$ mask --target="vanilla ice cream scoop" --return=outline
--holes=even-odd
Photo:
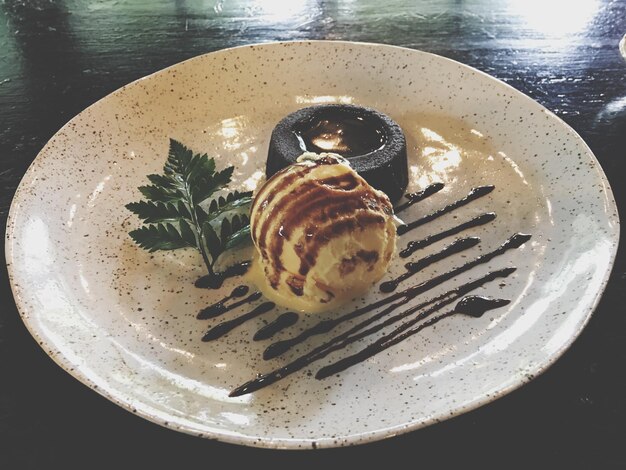
[[[343,156],[327,153],[304,153],[294,164],[278,172],[261,187],[256,196],[251,211],[251,235],[257,250],[255,266],[260,287],[269,298],[282,305],[306,312],[314,312],[328,309],[353,298],[367,289],[384,275],[395,250],[396,236],[392,204],[384,193],[373,188],[351,168]]]

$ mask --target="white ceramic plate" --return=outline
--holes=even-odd
[[[31,334],[62,368],[112,401],[156,423],[193,434],[242,444],[285,448],[330,447],[380,439],[436,422],[493,400],[542,372],[568,347],[587,322],[609,276],[618,240],[619,222],[610,187],[594,155],[574,131],[536,102],[489,76],[454,61],[418,51],[381,45],[334,42],[301,42],[240,47],[194,58],[135,82],[102,99],[73,119],[50,140],[26,173],[14,199],[9,218],[6,251],[16,303]],[[279,118],[303,106],[327,102],[341,102],[372,106],[390,115],[404,128],[409,146],[411,191],[437,180],[447,187],[402,215],[409,221],[463,196],[476,185],[495,184],[495,192],[402,237],[399,247],[490,209],[499,215],[492,224],[463,233],[481,237],[481,245],[426,269],[405,285],[420,282],[495,248],[516,231],[533,234],[530,242],[423,295],[426,299],[496,268],[515,266],[518,270],[507,279],[490,283],[477,292],[512,300],[510,304],[478,319],[454,316],[338,375],[319,382],[312,376],[320,367],[363,347],[364,341],[333,355],[257,393],[229,399],[228,392],[261,372],[267,372],[328,338],[315,337],[284,357],[265,362],[260,355],[267,343],[252,342],[251,336],[260,325],[278,315],[279,309],[246,324],[218,342],[204,343],[199,340],[212,321],[197,321],[195,312],[229,292],[241,280],[230,280],[220,291],[198,290],[192,282],[204,272],[200,257],[193,250],[150,254],[135,247],[126,233],[140,223],[123,205],[140,198],[136,188],[163,166],[170,137],[216,157],[218,166],[236,165],[233,187],[254,188],[263,173],[270,132]],[[305,317],[279,337],[287,338],[316,318]],[[446,242],[440,242],[413,256],[413,260],[440,250]],[[390,277],[402,271],[403,259],[395,261]],[[375,287],[361,303],[381,297]]]

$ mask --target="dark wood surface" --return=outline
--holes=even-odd
[[[291,39],[339,39],[394,44],[433,52],[467,63],[506,82],[537,100],[569,123],[588,142],[606,172],[622,213],[626,203],[626,62],[618,46],[626,30],[626,2],[605,0],[454,0],[413,2],[394,0],[189,1],[59,0],[4,0],[0,2],[0,217],[4,226],[12,196],[24,172],[48,139],[68,120],[95,101],[128,82],[195,55],[242,44]],[[159,427],[126,412],[80,384],[52,362],[30,337],[17,313],[4,267],[0,273],[0,469],[61,468],[182,468],[191,465],[238,467],[251,458],[264,465],[317,467],[337,463],[413,466],[505,468],[531,465],[535,468],[626,468],[626,257],[620,248],[610,282],[592,320],[577,341],[555,365],[531,383],[490,405],[434,426],[372,444],[342,449],[314,451],[271,451],[202,440]]]

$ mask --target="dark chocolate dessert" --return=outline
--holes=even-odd
[[[266,170],[268,178],[278,171],[295,163],[297,158],[304,152],[329,152],[338,154],[348,159],[352,167],[356,171],[372,186],[386,193],[393,202],[397,201],[405,191],[408,181],[406,141],[400,126],[387,116],[375,110],[353,105],[331,104],[314,106],[301,109],[283,118],[273,130],[270,142]]]

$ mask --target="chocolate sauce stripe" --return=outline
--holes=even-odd
[[[316,263],[320,250],[332,240],[341,236],[346,232],[350,233],[358,228],[365,229],[372,225],[384,226],[385,222],[385,218],[379,213],[373,213],[361,211],[355,214],[354,218],[348,218],[320,227],[310,241],[306,241],[307,246],[306,255],[300,256],[301,266],[300,264],[299,274],[304,276]]]
[[[295,324],[299,320],[299,315],[295,312],[286,312],[277,317],[276,319],[260,328],[253,336],[253,340],[256,341],[264,340],[270,338],[279,332]]]
[[[435,263],[448,257],[461,252],[475,246],[480,242],[480,238],[476,237],[467,237],[456,240],[452,243],[444,247],[441,251],[427,256],[415,262],[407,263],[406,267],[407,271],[401,275],[394,279],[381,283],[380,288],[381,292],[388,293],[396,289],[401,282],[413,276],[423,269]]]
[[[362,338],[363,331],[359,336],[352,334],[373,322],[369,319],[332,339],[304,355],[297,358],[291,362],[269,373],[261,375],[233,390],[228,396],[234,397],[253,392],[270,385],[283,378],[297,371],[337,350],[349,345],[348,338],[352,335],[355,341]],[[493,272],[428,301],[420,304],[421,308],[446,297],[452,297],[449,303],[465,293],[470,292],[488,282],[500,277],[505,277],[514,272],[516,268],[508,268]],[[415,312],[420,306],[415,306],[393,317],[397,321]],[[371,332],[375,327],[377,331],[387,325],[381,326],[377,325],[367,331]],[[404,302],[396,302],[395,307],[400,306]],[[384,310],[389,310],[393,305]]]
[[[196,317],[199,319],[208,319],[220,316],[236,308],[260,299],[262,294],[258,291],[251,294],[247,297],[241,300],[234,302],[229,305],[224,305],[224,301],[230,300],[233,296],[228,296],[220,301],[201,310]]]
[[[466,205],[475,200],[487,195],[493,191],[495,187],[492,185],[486,185],[474,188],[469,192],[467,196],[448,205],[443,208],[438,210],[423,217],[407,224],[399,226],[397,230],[398,235],[402,235],[413,229],[423,225],[435,219]]]
[[[300,167],[296,170],[292,170],[288,175],[283,175],[284,172],[279,172],[271,177],[263,186],[256,196],[251,208],[251,213],[253,212],[257,204],[261,204],[266,201],[271,202],[276,194],[278,192],[297,180],[303,177],[314,169],[313,165],[305,166]],[[258,224],[261,212],[258,212],[257,216],[255,219],[254,223]],[[269,184],[273,180],[279,181],[282,176],[282,181],[275,185]],[[252,238],[256,239],[254,233],[252,233]],[[279,190],[275,190],[277,186]]]
[[[405,290],[388,296],[370,305],[362,307],[332,320],[323,320],[293,338],[273,343],[264,351],[263,358],[270,359],[280,355],[312,336],[330,331],[336,326],[341,323],[369,312],[377,308],[404,297],[408,299],[427,291],[458,275],[492,259],[513,248],[517,248],[530,239],[530,235],[517,233],[495,250],[479,256],[471,261]]]
[[[480,317],[487,311],[510,303],[510,300],[498,299],[489,299],[477,296],[464,297],[458,302],[456,307],[452,310],[436,316],[413,328],[411,328],[421,321],[427,318],[445,305],[436,306],[422,313],[412,320],[401,325],[391,332],[372,343],[360,351],[356,353],[341,359],[320,369],[316,374],[316,379],[323,379],[347,369],[351,366],[361,362],[399,343],[442,320],[456,314],[464,314],[476,317]],[[483,303],[477,308],[464,310],[463,302],[473,299],[480,299]]]
[[[334,188],[317,183],[309,183],[310,189],[306,190],[306,186],[297,188],[286,200],[286,207],[274,210],[279,214],[284,217],[281,221],[288,238],[291,235],[292,231],[309,218],[313,210],[329,206],[331,203],[336,204],[344,203],[352,199],[357,195],[362,197],[371,193],[364,185],[355,184],[350,190]],[[341,177],[353,179],[356,183],[356,177],[351,173],[346,173]],[[359,197],[356,202],[360,202],[363,208],[367,208],[364,203]],[[268,233],[267,230],[261,232],[261,236],[267,237]]]
[[[316,379],[321,380],[345,370],[354,365],[355,365],[380,352],[386,348],[378,350],[373,344],[355,354],[343,358],[333,363],[319,369],[315,376]],[[438,315],[416,327],[416,333],[454,314],[454,310]]]
[[[397,214],[403,211],[414,204],[423,200],[433,195],[438,192],[444,188],[444,183],[438,182],[430,185],[421,191],[405,195],[405,197],[408,201],[394,209],[394,213]]]
[[[305,181],[295,188],[289,193],[289,197],[284,197],[276,203],[275,207],[271,208],[271,213],[266,216],[265,220],[261,221],[261,211],[257,211],[255,226],[259,228],[254,234],[254,239],[263,247],[270,235],[274,235],[269,230],[271,225],[275,223],[277,217],[287,214],[297,215],[301,213],[297,208],[304,203],[312,205],[336,191],[341,195],[345,191],[338,190],[334,190],[327,186],[320,185],[317,181]],[[272,189],[266,199],[271,202],[276,193],[289,187],[296,180],[285,177],[286,182],[282,182]],[[355,178],[350,172],[346,172],[343,176]],[[307,172],[312,171],[313,167],[306,167],[310,168]]]
[[[260,210],[257,216],[257,222],[254,226],[259,228],[253,232],[254,239],[258,246],[262,249],[264,254],[269,253],[268,257],[275,271],[283,270],[281,258],[285,236],[276,236],[276,231],[270,231],[270,229],[285,214],[298,212],[295,207],[300,200],[301,195],[307,195],[307,200],[315,199],[326,196],[329,190],[325,188],[317,186],[314,182],[305,182],[290,192],[290,197],[283,197],[270,211],[266,216],[264,220],[260,220]],[[289,238],[289,233],[285,235]],[[265,211],[269,210],[265,207]]]
[[[366,204],[362,198],[355,198],[356,195],[366,195],[367,191],[360,191],[356,194],[353,190],[351,193],[346,192],[334,194],[325,194],[319,199],[310,204],[299,206],[297,211],[293,211],[289,214],[285,214],[285,218],[281,222],[283,227],[283,233],[289,238],[295,229],[302,226],[306,222],[310,224],[316,224],[327,221],[317,217],[312,218],[311,215],[319,216],[330,214],[327,220],[332,220],[337,218],[342,215],[350,214],[358,210],[367,210]],[[324,211],[319,210],[323,207]]]
[[[496,214],[492,212],[488,213],[484,213],[465,222],[449,229],[443,231],[429,236],[423,239],[409,242],[406,248],[399,253],[400,257],[405,258],[409,256],[418,250],[424,248],[444,239],[457,234],[468,229],[484,225],[496,219]]]
[[[219,338],[225,335],[237,327],[249,320],[255,318],[272,310],[276,305],[272,302],[265,302],[260,304],[250,311],[231,320],[222,322],[209,329],[202,338],[202,341],[208,342]]]

